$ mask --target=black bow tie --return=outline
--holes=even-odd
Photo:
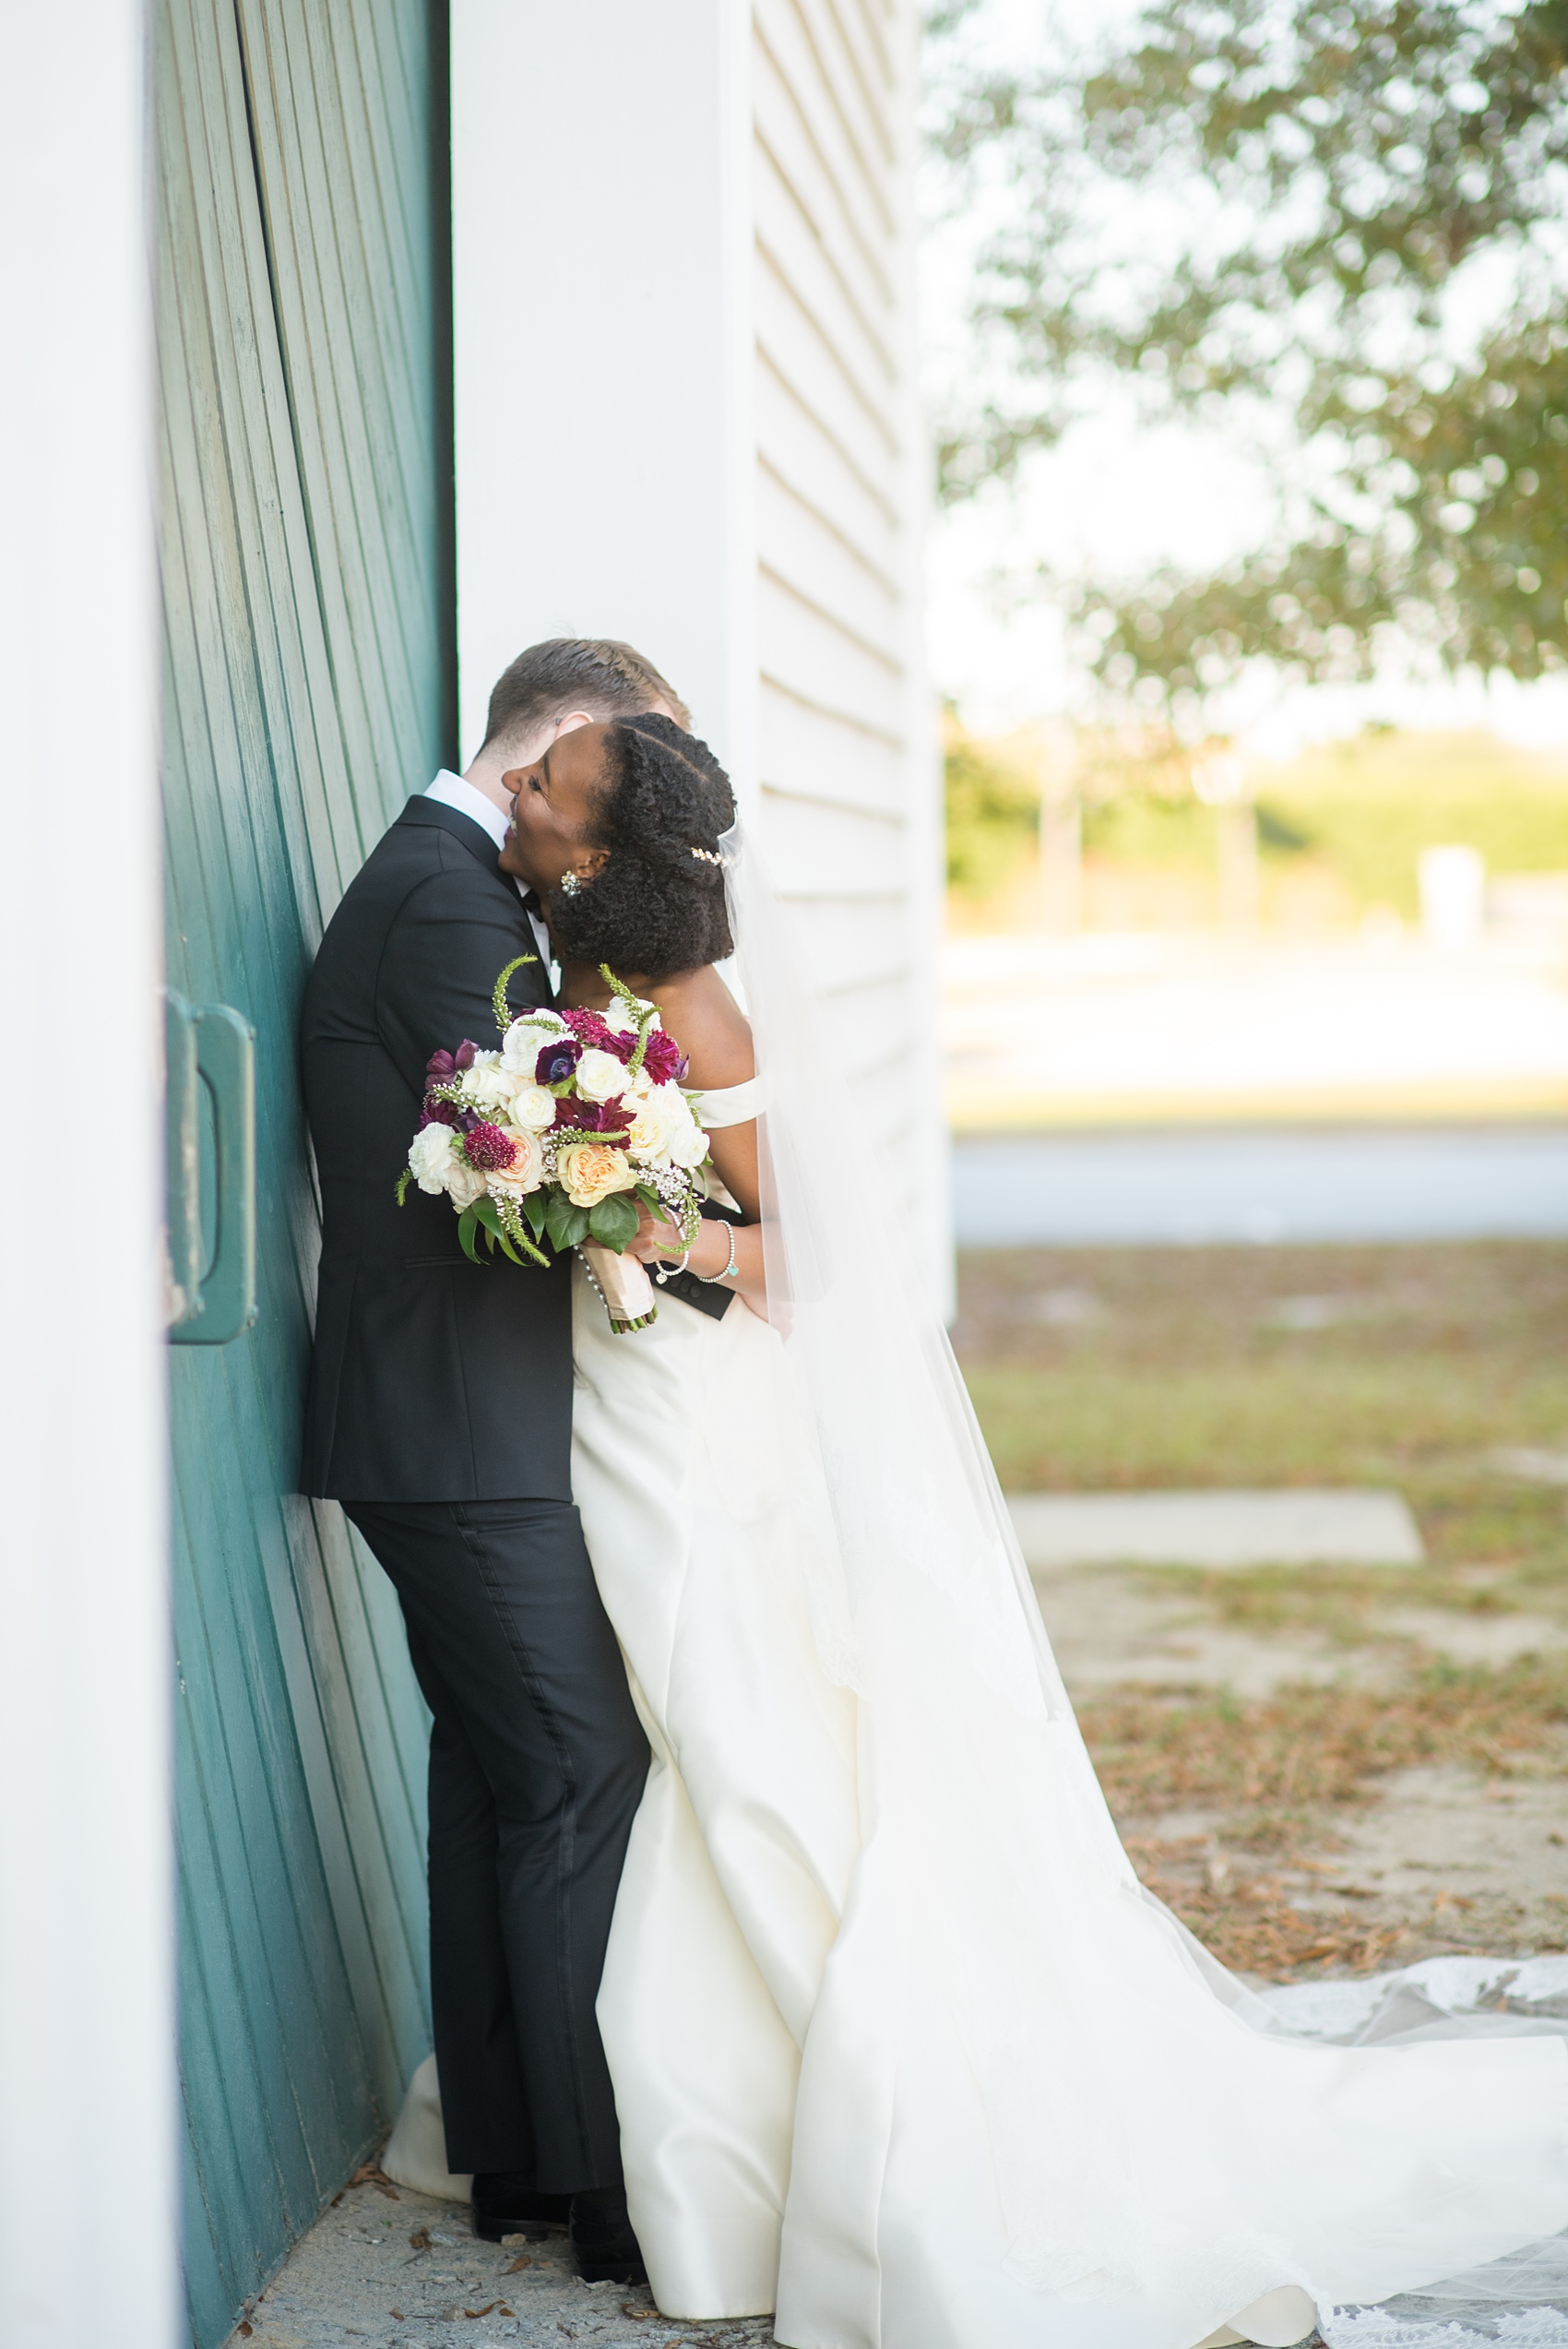
[[[536,889],[529,888],[521,892],[522,902],[526,912],[541,919],[544,918],[541,901]]]

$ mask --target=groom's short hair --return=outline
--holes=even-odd
[[[661,702],[685,732],[691,730],[690,711],[660,673],[628,644],[618,640],[550,639],[527,649],[502,673],[490,698],[485,741],[481,747],[525,738],[572,710],[583,710],[597,720],[647,713]]]

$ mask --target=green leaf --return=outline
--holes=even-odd
[[[649,1211],[661,1219],[667,1217],[668,1211],[659,1195],[649,1184],[638,1183],[636,1186],[634,1196],[641,1199]]]
[[[481,1195],[473,1204],[470,1210],[481,1223],[494,1234],[501,1231],[500,1217],[494,1202],[486,1195]]]
[[[536,1237],[544,1231],[547,1209],[547,1199],[543,1190],[536,1190],[525,1196],[522,1201],[522,1210]]]
[[[568,1248],[575,1247],[589,1235],[589,1211],[580,1208],[572,1208],[564,1227],[565,1233],[564,1246]]]
[[[638,1218],[636,1206],[624,1193],[613,1194],[596,1204],[588,1217],[589,1231],[596,1241],[618,1253],[623,1253],[638,1230]]]
[[[474,1244],[474,1236],[478,1222],[475,1207],[471,1205],[459,1215],[457,1230],[459,1242],[469,1259],[477,1265],[481,1261]]]
[[[552,1244],[558,1251],[564,1251],[576,1243],[570,1234],[571,1228],[581,1211],[576,1209],[562,1191],[552,1188],[548,1198],[545,1220],[547,1232]]]

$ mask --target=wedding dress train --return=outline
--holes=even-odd
[[[736,1301],[717,1322],[671,1299],[649,1330],[616,1337],[583,1278],[576,1294],[575,1487],[594,1566],[654,1751],[616,1910],[599,2009],[621,2117],[629,2204],[661,2309],[692,2319],[768,2311],[789,2349],[1190,2349],[1209,2339],[1301,2340],[1315,2309],[1335,2349],[1462,2349],[1490,2337],[1568,2348],[1568,2321],[1538,2304],[1528,2332],[1456,2328],[1455,2312],[1568,2290],[1567,1985],[1531,1981],[1516,2012],[1475,2014],[1424,1971],[1352,2016],[1253,1993],[1218,1965],[1137,1882],[1100,1795],[945,1338],[897,1251],[867,1236],[895,1224],[890,1172],[862,1139],[841,1038],[824,1045],[793,987],[773,904],[747,853],[730,871],[743,984],[767,1100],[760,1127],[771,1326]],[[418,2120],[410,2111],[386,2159],[419,2168]],[[1468,2004],[1506,2002],[1518,1969],[1501,1968]],[[1467,2273],[1448,2299],[1396,2300]]]
[[[1065,1950],[1044,1940],[1022,1975],[989,1838],[979,1829],[972,1854],[930,1840],[946,1807],[921,1789],[949,1748],[952,1689],[913,1689],[896,1736],[823,1672],[814,1632],[807,1461],[778,1336],[737,1302],[719,1323],[671,1303],[635,1342],[616,1336],[586,1282],[577,1291],[575,1485],[603,1597],[624,1647],[655,1759],[623,1879],[599,2009],[622,2120],[629,2202],[660,2308],[691,2319],[778,2310],[777,2338],[797,2349],[1183,2349],[1210,2335],[1285,2343],[1311,2331],[1311,2307],[1370,2302],[1550,2235],[1568,2221],[1568,2053],[1534,2037],[1338,2050],[1241,2019],[1172,1921],[1141,1892],[1099,1804],[1086,1806],[1071,1727],[1037,1721],[996,1747],[1016,1771],[1034,1771],[1061,1806],[1052,1848],[1013,1857],[1053,1881]],[[907,1783],[888,1784],[893,1752],[910,1765]]]

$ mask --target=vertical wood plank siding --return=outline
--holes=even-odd
[[[173,1348],[183,2064],[188,2135],[186,2253],[191,2332],[199,2349],[215,2343],[392,2114],[410,2065],[425,2052],[422,1716],[394,1601],[334,1508],[313,1508],[293,1492],[315,1270],[316,1211],[295,1078],[298,994],[326,917],[385,823],[454,747],[445,10],[423,0],[158,0],[156,67],[169,981],[190,997],[234,1004],[257,1028],[260,1317],[252,1334],[225,1349]]]
[[[913,372],[910,169],[912,12],[902,0],[754,0],[753,54],[757,587],[762,808],[770,855],[829,1007],[849,1038],[850,1073],[889,1142],[904,1139],[909,1100],[931,1089],[927,857],[932,837],[921,812],[932,788],[918,638],[921,450]]]

